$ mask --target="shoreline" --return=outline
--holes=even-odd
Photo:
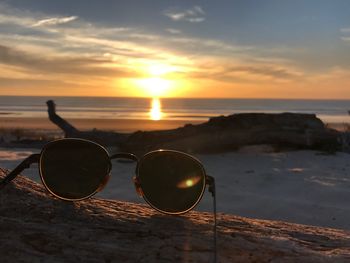
[[[195,124],[203,123],[203,121],[174,120],[157,120],[159,121],[140,119],[89,119],[67,118],[66,120],[68,121],[78,129],[83,130],[91,130],[95,129],[109,131],[129,133],[141,130],[143,131],[160,130],[176,129],[190,123]],[[47,118],[43,118],[35,117],[31,118],[21,117],[0,117],[0,130],[13,130],[17,129],[34,130],[57,131],[62,131]]]
[[[139,119],[105,119],[89,118],[91,119],[83,118],[65,118],[68,121],[78,129],[83,130],[91,130],[95,129],[109,131],[126,133],[130,133],[141,130],[146,131],[164,130],[180,128],[187,124],[195,125],[203,123],[207,121],[199,120],[161,120]],[[0,131],[20,129],[28,130],[62,131],[46,117],[6,117],[0,116]],[[333,129],[340,131],[346,131],[350,129],[350,123],[346,122],[323,122],[327,127]]]

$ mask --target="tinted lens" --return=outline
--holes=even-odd
[[[188,155],[179,152],[167,151],[157,151],[145,155],[138,165],[138,176],[144,196],[147,202],[157,209],[167,213],[183,213],[193,208],[198,203],[202,196],[205,186],[205,173],[203,168],[199,161]]]
[[[109,157],[104,148],[94,143],[88,141],[75,139],[65,139],[57,141],[51,143],[45,147],[42,153],[40,161],[40,171],[43,182],[52,193],[64,199],[75,200],[81,199],[89,196],[94,193],[104,181],[109,174],[111,168]]]

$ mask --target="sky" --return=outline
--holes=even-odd
[[[350,0],[231,0],[154,0],[150,1],[88,0],[2,0],[0,4],[0,95],[74,96],[157,97],[260,98],[350,99]]]

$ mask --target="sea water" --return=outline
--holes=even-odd
[[[46,101],[51,99],[55,101],[58,113],[65,118],[90,119],[151,119],[150,113],[156,102],[158,114],[159,118],[167,120],[205,121],[212,117],[220,115],[227,115],[237,113],[255,112],[274,113],[286,112],[305,113],[314,113],[326,123],[350,123],[350,100],[313,100],[279,99],[201,99],[179,98],[129,98],[107,97],[45,97],[23,96],[0,96],[0,117],[47,117],[47,110]]]

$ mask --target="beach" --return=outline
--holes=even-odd
[[[203,164],[207,173],[216,178],[218,212],[260,219],[279,220],[296,223],[350,230],[350,208],[347,202],[350,197],[350,154],[339,152],[325,152],[306,150],[277,152],[268,145],[259,145],[242,147],[235,151],[212,154],[194,154]],[[130,105],[123,109],[130,114],[120,117],[108,118],[112,113],[111,108],[104,111],[89,108],[85,105],[84,110],[94,111],[90,116],[76,109],[72,110],[72,104],[61,107],[58,103],[58,109],[63,109],[60,115],[80,130],[91,130],[95,129],[125,133],[131,133],[139,130],[146,131],[175,129],[189,123],[196,124],[206,121],[203,110],[195,110],[186,117],[178,118],[179,109],[171,117],[158,120],[147,119],[147,102],[141,108],[146,112],[141,119],[140,109],[132,111]],[[5,114],[0,117],[0,135],[4,140],[9,142],[17,140],[29,139],[36,140],[44,138],[48,140],[60,138],[64,136],[63,132],[47,118],[46,108],[40,100],[40,107],[33,112],[29,110],[32,106],[28,105],[26,109],[15,114]],[[143,199],[139,197],[135,191],[132,181],[132,177],[135,173],[135,164],[113,161],[112,177],[104,190],[95,197],[144,203]],[[13,169],[18,163],[30,154],[40,152],[40,148],[33,148],[30,143],[25,143],[21,149],[17,144],[10,147],[0,147],[0,167],[9,169]],[[332,119],[341,121],[328,123],[328,127],[336,128],[340,130],[347,129],[349,121],[347,115],[338,115]],[[203,211],[212,211],[212,197],[206,190],[202,201],[196,209]],[[39,183],[38,167],[34,165],[29,169],[25,170],[23,174]],[[113,154],[119,151],[117,147],[108,147],[109,154]],[[195,100],[192,104],[199,103]],[[215,111],[210,113],[215,116]]]
[[[101,130],[123,132],[128,133],[140,130],[148,131],[151,130],[155,130],[174,129],[182,126],[190,122],[183,120],[162,120],[156,121],[144,119],[89,119],[67,118],[67,120],[79,130],[89,130],[96,129]],[[0,129],[8,130],[19,129],[36,130],[38,133],[41,130],[55,132],[60,132],[57,126],[50,122],[47,117],[0,117]],[[190,123],[197,124],[202,121],[193,121]]]
[[[199,124],[203,122],[202,120],[156,120],[158,121],[143,119],[89,119],[67,118],[67,120],[79,130],[90,130],[94,129],[119,132],[130,133],[141,130],[144,131],[176,129],[176,128],[181,127],[187,124]],[[60,133],[61,131],[56,125],[49,121],[47,117],[0,117],[0,130],[14,130],[16,129],[33,130],[39,133],[42,131],[46,132],[47,131]],[[327,123],[328,127],[341,131],[348,129],[349,122],[335,122],[331,123]]]
[[[216,262],[350,262],[350,69],[350,0],[326,1],[136,1],[71,1],[5,0],[0,3],[0,262]]]

